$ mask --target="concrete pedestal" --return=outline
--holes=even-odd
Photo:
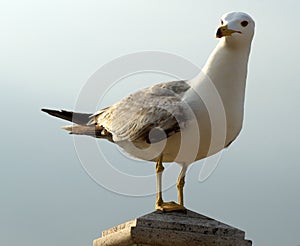
[[[167,246],[217,246],[251,246],[252,244],[250,240],[244,240],[245,232],[215,220],[188,210],[184,213],[179,212],[165,213],[156,211],[119,225],[102,232],[102,237],[98,239],[94,240],[93,246],[114,246],[112,245],[129,246],[133,245],[140,246],[148,245]]]

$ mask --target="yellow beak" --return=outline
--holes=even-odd
[[[222,26],[218,28],[216,35],[217,38],[220,38],[226,36],[230,36],[234,33],[241,33],[240,31],[236,31],[234,30],[228,29],[228,26],[226,25],[224,26]]]

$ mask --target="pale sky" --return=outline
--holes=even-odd
[[[0,42],[1,56],[0,60],[1,106],[2,117],[0,191],[0,245],[48,246],[57,245],[88,246],[105,229],[153,211],[155,196],[126,196],[102,187],[88,175],[75,150],[73,138],[59,128],[67,123],[39,112],[42,107],[73,109],[81,90],[91,75],[105,64],[121,56],[142,51],[158,51],[171,53],[184,58],[201,67],[216,44],[215,32],[219,24],[220,16],[229,11],[243,11],[251,15],[256,22],[256,32],[252,46],[247,83],[244,126],[240,135],[231,147],[223,153],[218,167],[205,182],[197,181],[202,163],[195,163],[190,169],[186,177],[185,198],[187,208],[246,231],[246,236],[258,246],[300,245],[299,212],[300,204],[299,125],[300,115],[299,106],[300,78],[299,61],[299,14],[300,2],[296,0],[278,1],[196,1],[69,1],[65,0],[43,1],[2,0],[0,4]],[[108,100],[117,101],[131,91],[169,79],[167,75],[147,74],[143,77],[139,75],[124,80],[115,91],[110,91]],[[130,175],[150,175],[154,168],[154,164],[110,156],[118,169]],[[105,141],[99,141],[98,148],[105,152],[118,151]],[[166,200],[176,200],[176,189],[173,187],[164,193]],[[113,177],[107,177],[120,185],[127,186]],[[154,189],[155,181],[154,175],[151,180]],[[99,91],[99,96],[103,95],[103,91]],[[99,81],[100,86],[106,82]]]

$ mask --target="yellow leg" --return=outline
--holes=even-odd
[[[162,164],[162,157],[161,155],[157,161],[156,166],[157,187],[156,200],[156,210],[159,210],[164,212],[179,211],[184,211],[186,210],[183,205],[184,204],[178,204],[174,202],[163,202],[162,195],[162,173],[164,169],[163,165]],[[182,188],[183,190],[183,185]],[[182,193],[181,196],[182,198]]]
[[[156,200],[156,208],[162,205],[163,201],[162,196],[162,175],[164,168],[162,164],[162,156],[160,156],[156,163],[156,175],[157,183]]]
[[[177,184],[178,196],[178,201],[179,205],[184,205],[183,193],[183,189],[185,184],[185,176],[187,168],[186,166],[183,166],[180,174],[178,178]]]

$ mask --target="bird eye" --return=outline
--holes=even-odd
[[[224,23],[222,19],[221,21],[221,25],[225,24]]]
[[[241,24],[244,28],[245,27],[248,25],[248,21],[242,21]]]

